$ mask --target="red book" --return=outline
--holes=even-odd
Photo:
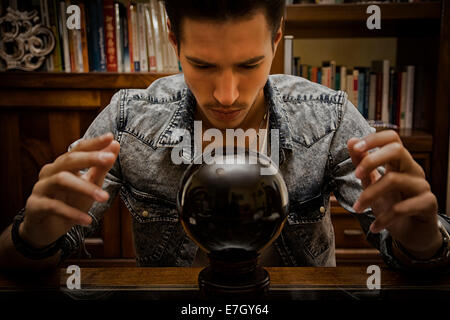
[[[117,61],[116,42],[115,27],[114,4],[114,0],[104,0],[103,3],[104,23],[105,35],[105,47],[106,53],[107,71],[112,72],[117,72],[118,68]]]

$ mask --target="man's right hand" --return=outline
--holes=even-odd
[[[94,201],[105,202],[109,199],[109,194],[102,189],[104,178],[113,165],[118,155],[120,147],[118,142],[114,140],[113,134],[109,133],[99,137],[78,142],[70,151],[60,156],[52,163],[46,165],[40,170],[39,179],[26,203],[24,222],[20,225],[19,234],[29,244],[37,248],[42,248],[52,243],[65,234],[75,225],[88,226],[93,220],[87,213]],[[83,169],[88,169],[82,175],[79,171]]]

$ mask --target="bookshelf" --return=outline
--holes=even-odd
[[[0,159],[0,177],[5,187],[0,194],[0,229],[6,227],[24,203],[37,177],[40,167],[64,152],[69,144],[80,137],[95,117],[109,102],[113,94],[123,88],[146,88],[156,79],[168,75],[144,72],[126,73],[92,72],[88,73],[40,72],[0,72],[0,133],[4,140],[4,151]],[[448,157],[449,118],[450,96],[448,90],[450,63],[450,35],[449,0],[435,2],[413,3],[375,3],[381,7],[382,17],[382,30],[368,30],[365,26],[367,4],[350,3],[333,5],[291,5],[286,8],[285,34],[292,34],[296,38],[397,37],[397,55],[396,64],[424,64],[422,77],[429,80],[417,90],[415,123],[421,124],[412,130],[399,130],[402,141],[425,170],[433,191],[437,195],[441,209],[445,207]],[[131,229],[131,217],[124,205],[118,199],[106,214],[100,232],[87,240],[88,251],[93,254],[94,259],[81,262],[80,266],[135,265]],[[332,200],[333,222],[335,227],[338,264],[380,262],[377,252],[364,244],[363,236],[358,231],[354,219]],[[283,43],[280,44],[270,73],[283,73]]]
[[[437,197],[441,211],[446,209],[446,199],[449,141],[449,118],[450,96],[448,90],[450,63],[449,55],[450,49],[450,0],[428,2],[410,3],[350,3],[326,5],[306,4],[288,5],[286,9],[284,34],[304,39],[396,37],[397,49],[395,65],[416,65],[421,67],[417,73],[415,95],[414,120],[413,129],[398,131],[402,141],[418,163],[424,168],[433,191]],[[334,199],[332,202],[333,222],[336,234],[337,259],[346,262],[359,260],[364,261],[373,260],[376,255],[369,248],[360,249],[360,242],[347,240],[361,237],[350,220],[345,221],[345,212]],[[370,30],[366,27],[367,7],[372,4],[378,5],[381,10],[381,30]],[[283,73],[284,44],[280,43],[273,65],[272,73]],[[345,231],[352,230],[345,235],[338,234]]]

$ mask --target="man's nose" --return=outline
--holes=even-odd
[[[234,75],[232,70],[225,70],[218,76],[213,94],[215,99],[222,105],[226,106],[230,106],[235,103],[239,96],[238,83],[238,79],[236,75]]]

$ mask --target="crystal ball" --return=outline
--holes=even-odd
[[[215,161],[207,163],[195,161],[189,165],[182,177],[177,196],[177,207],[181,223],[188,236],[201,248],[209,254],[222,255],[240,253],[258,254],[278,237],[285,222],[288,210],[288,194],[286,185],[283,178],[276,165],[266,155],[248,150],[240,150],[230,153],[225,151],[220,161]]]

